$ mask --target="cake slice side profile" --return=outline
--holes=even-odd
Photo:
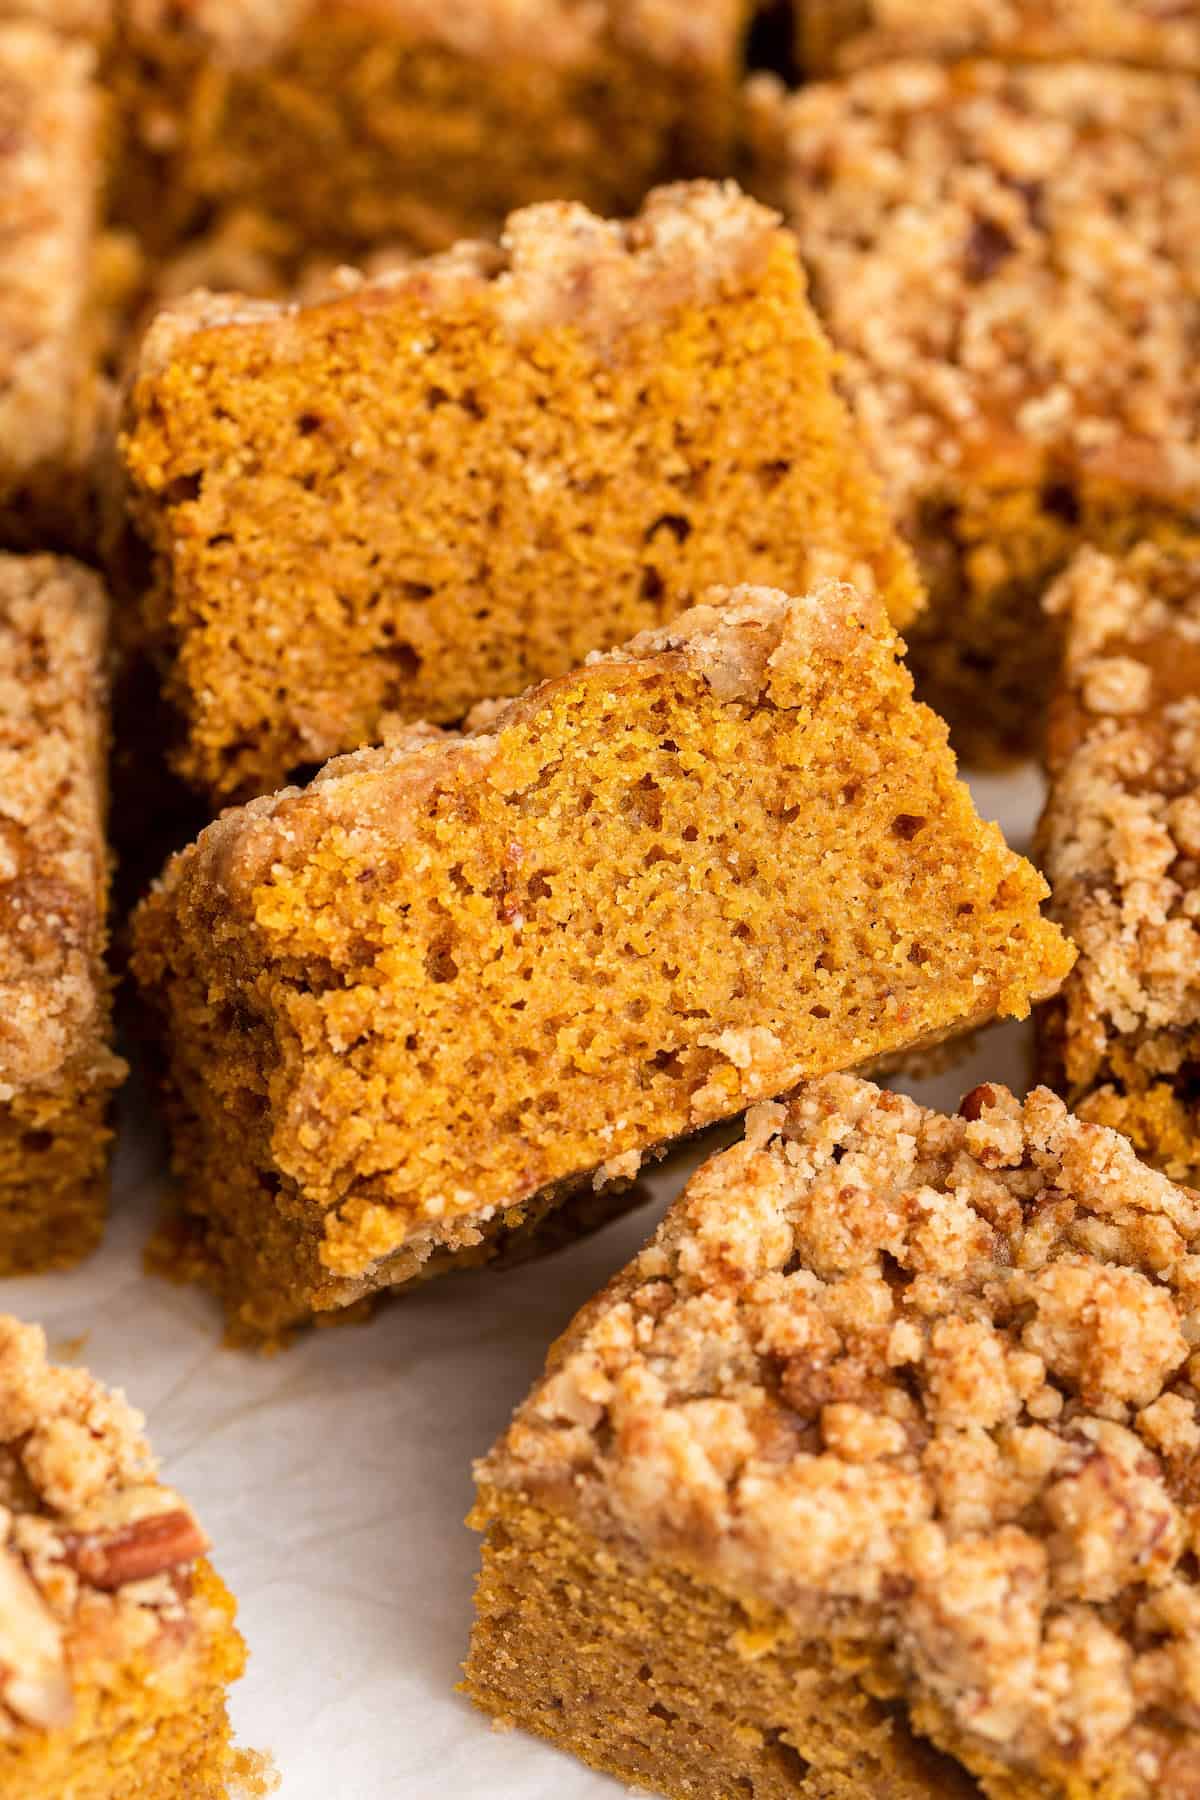
[[[480,709],[464,735],[410,727],[385,746],[334,760],[313,783],[227,812],[170,866],[137,915],[134,967],[163,1044],[174,1111],[176,1169],[234,1323],[268,1335],[296,1319],[491,1253],[491,1240],[583,1182],[629,1178],[653,1149],[827,1068],[857,1066],[1028,1007],[1054,990],[1074,956],[1039,912],[1043,881],[977,817],[935,716],[917,705],[880,603],[830,583],[801,598],[742,588],[511,702]]]
[[[0,1678],[0,1795],[17,1800],[167,1800],[186,1793],[198,1800],[244,1800],[273,1791],[266,1759],[234,1748],[226,1715],[225,1690],[243,1671],[246,1650],[234,1625],[234,1601],[207,1560],[208,1541],[185,1500],[160,1481],[139,1414],[82,1369],[50,1364],[41,1328],[0,1316],[0,1465],[3,1469],[3,1672]]]
[[[126,1069],[112,1049],[110,979],[104,960],[109,871],[105,832],[108,731],[107,633],[108,602],[96,575],[62,558],[0,556],[0,990],[0,1273],[13,1274],[69,1265],[96,1247],[107,1211],[111,1098]]]
[[[1141,1164],[1117,1134],[1075,1119],[1046,1088],[1020,1102],[1000,1085],[981,1085],[950,1118],[852,1076],[838,1074],[749,1113],[745,1140],[698,1171],[645,1249],[575,1320],[551,1350],[544,1374],[478,1472],[474,1525],[486,1535],[465,1689],[493,1717],[528,1728],[606,1772],[672,1797],[747,1792],[773,1800],[969,1800],[1189,1800],[1200,1759],[1190,1679],[1199,1600],[1191,1549],[1198,1400],[1189,1337],[1200,1198]]]
[[[145,338],[121,440],[130,517],[150,556],[144,626],[182,726],[179,771],[213,801],[250,797],[282,784],[297,768],[376,740],[383,716],[456,723],[477,701],[509,695],[686,610],[709,586],[750,580],[797,591],[828,575],[880,592],[901,629],[922,603],[918,580],[833,382],[832,353],[809,308],[794,241],[773,215],[729,184],[695,183],[655,191],[632,222],[612,222],[561,202],[528,209],[510,218],[501,246],[474,244],[357,284],[321,303],[284,305],[200,295],[162,313]]]
[[[1038,859],[1052,885],[1050,911],[1080,948],[1080,959],[1059,996],[1038,1016],[1041,1075],[1083,1115],[1126,1133],[1140,1154],[1178,1181],[1200,1176],[1200,1122],[1195,1081],[1200,1049],[1200,540],[1170,552],[1145,543],[1119,559],[1083,550],[1046,598],[1064,630],[1063,660],[1047,742],[1048,798],[1038,832]]]

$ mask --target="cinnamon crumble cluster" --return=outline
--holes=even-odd
[[[1020,1102],[1002,1086],[978,1087],[949,1118],[851,1076],[831,1076],[750,1113],[746,1140],[700,1170],[647,1248],[578,1319],[551,1355],[547,1374],[479,1472],[482,1482],[567,1512],[594,1533],[681,1564],[735,1596],[776,1607],[802,1635],[883,1646],[893,1681],[918,1728],[980,1776],[1031,1775],[1062,1786],[1120,1776],[1122,1795],[1192,1795],[1200,1730],[1200,1496],[1193,1471],[1200,1442],[1200,1197],[1142,1165],[1118,1135],[1076,1119],[1044,1088]]]
[[[1200,1168],[1200,1138],[1195,1123],[1194,1072],[1200,1048],[1200,619],[1200,540],[1167,551],[1145,543],[1122,559],[1084,550],[1048,596],[1047,606],[1065,625],[1064,660],[1048,747],[1050,795],[1040,829],[1040,859],[1051,880],[1053,912],[1080,947],[1080,961],[1049,1013],[1043,1033],[1046,1072],[1085,1112],[1132,1134],[1140,1150],[1178,1179]]]
[[[110,1676],[139,1652],[186,1653],[197,1626],[190,1607],[190,1572],[208,1544],[185,1501],[158,1480],[155,1463],[142,1434],[143,1420],[118,1393],[109,1393],[84,1370],[49,1364],[43,1330],[0,1315],[0,1736],[9,1735],[15,1722],[45,1730],[70,1724],[76,1685]]]

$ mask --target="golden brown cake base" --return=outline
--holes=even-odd
[[[679,1800],[943,1800],[968,1800],[979,1791],[949,1760],[912,1736],[901,1711],[880,1698],[888,1684],[865,1651],[845,1646],[837,1653],[797,1638],[782,1615],[745,1607],[677,1567],[647,1560],[551,1511],[486,1488],[468,1522],[486,1534],[465,1689],[474,1701],[498,1720],[534,1732],[604,1772]]]
[[[611,224],[569,207],[534,208],[511,219],[504,251],[469,246],[298,310],[211,296],[161,315],[145,342],[122,437],[132,516],[153,558],[144,621],[184,731],[176,762],[185,778],[216,801],[271,790],[299,767],[377,739],[383,719],[457,721],[477,700],[513,694],[695,604],[712,584],[761,581],[799,592],[817,575],[853,579],[881,594],[901,629],[921,603],[918,581],[833,384],[831,352],[807,304],[794,242],[772,215],[730,187],[695,184],[656,191],[633,223]]]
[[[69,1077],[51,1091],[22,1093],[0,1108],[0,1275],[12,1275],[72,1266],[96,1248],[103,1233],[109,1197],[110,1087],[85,1081],[75,1083]]]
[[[544,199],[577,199],[602,211],[630,211],[657,179],[720,172],[729,159],[746,0],[670,0],[652,9],[612,0],[585,9],[557,0],[546,6],[496,6],[493,0],[459,0],[444,8],[399,3],[375,13],[348,5],[286,7],[267,0],[254,7],[208,8],[201,23],[181,22],[168,5],[147,4],[128,17],[111,68],[127,139],[115,191],[122,217],[159,249],[222,204],[252,205],[291,232],[297,258],[318,248],[351,255],[396,238],[442,249],[462,236],[491,235],[511,208]]]
[[[934,715],[917,705],[880,605],[831,583],[802,598],[743,588],[508,704],[481,708],[462,735],[421,728],[331,763],[312,784],[228,811],[171,865],[136,917],[134,966],[167,1059],[176,1168],[186,1209],[200,1216],[232,1318],[269,1331],[478,1254],[500,1220],[508,1230],[583,1175],[627,1180],[647,1153],[822,1069],[863,1065],[1028,1007],[1053,989],[1073,960],[1067,943],[1040,918],[1041,879],[977,818]]]

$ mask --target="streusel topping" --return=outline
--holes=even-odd
[[[91,572],[58,557],[0,557],[0,1104],[20,1088],[55,1078],[70,1059],[82,1059],[87,1078],[112,1083],[122,1069],[106,1047],[107,979],[102,962],[107,853],[103,817],[106,751],[107,605],[100,583]]]
[[[140,1652],[174,1655],[186,1647],[196,1622],[189,1610],[189,1572],[207,1542],[184,1500],[157,1479],[156,1465],[142,1433],[143,1421],[118,1392],[110,1392],[84,1370],[49,1364],[42,1329],[0,1315],[0,1731],[16,1722],[45,1729],[69,1722],[74,1684],[82,1678],[96,1679]]]
[[[816,18],[814,30],[821,53],[845,68],[896,56],[961,57],[986,54],[1022,59],[1088,56],[1149,67],[1200,70],[1200,9],[1193,0],[850,0],[837,24],[823,28],[821,15],[840,11],[827,0],[800,0]]]
[[[1128,1757],[1132,1793],[1184,1796],[1181,1755],[1195,1757],[1200,1590],[1193,1561],[1200,1534],[1195,1343],[1200,1335],[1200,1197],[1140,1164],[1117,1134],[1078,1121],[1044,1088],[1022,1103],[1001,1086],[977,1088],[951,1118],[849,1076],[832,1076],[749,1114],[746,1141],[702,1167],[643,1253],[577,1320],[552,1352],[547,1373],[479,1473],[481,1480],[572,1510],[592,1529],[682,1562],[737,1594],[784,1609],[801,1629],[884,1643],[910,1702],[956,1745],[1028,1768],[1066,1768],[1090,1776]]]
[[[754,85],[752,106],[761,155],[761,179],[796,231],[814,283],[814,298],[844,359],[846,381],[890,486],[901,501],[977,475],[995,484],[1036,482],[1053,469],[1178,504],[1200,496],[1200,245],[1192,224],[1200,212],[1200,92],[1192,80],[1080,62],[1038,67],[901,61],[784,96],[768,79]]]
[[[1187,1032],[1200,1024],[1200,541],[1171,552],[1145,543],[1120,560],[1085,548],[1051,591],[1046,606],[1065,621],[1064,670],[1055,726],[1050,736],[1052,791],[1040,829],[1040,859],[1053,887],[1052,912],[1080,947],[1080,959],[1064,990],[1067,1025],[1062,1044],[1071,1086],[1094,1080],[1114,1038],[1140,1034],[1135,1056],[1148,1074],[1172,1074],[1190,1053]]]

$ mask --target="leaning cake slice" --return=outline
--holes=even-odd
[[[976,1088],[952,1118],[843,1074],[750,1113],[745,1141],[698,1171],[650,1244],[569,1327],[506,1435],[480,1466],[476,1526],[487,1533],[466,1687],[487,1712],[535,1731],[621,1779],[674,1797],[744,1795],[781,1800],[1193,1800],[1200,1774],[1196,1673],[1200,1588],[1195,1571],[1197,1411],[1195,1334],[1200,1197],[1144,1166],[1116,1133],[1079,1121],[1045,1088],[1021,1102],[1001,1086]]]
[[[314,782],[227,812],[174,861],[137,916],[135,967],[166,1047],[183,1203],[201,1227],[218,1285],[239,1325],[270,1333],[296,1319],[488,1254],[579,1186],[632,1175],[648,1151],[812,1075],[863,1064],[1006,1014],[1019,1015],[1055,988],[1074,956],[1057,929],[1039,918],[1042,878],[977,817],[936,717],[918,704],[880,603],[830,583],[802,598],[744,588],[504,705],[482,708],[462,735],[421,728],[331,763]]]

